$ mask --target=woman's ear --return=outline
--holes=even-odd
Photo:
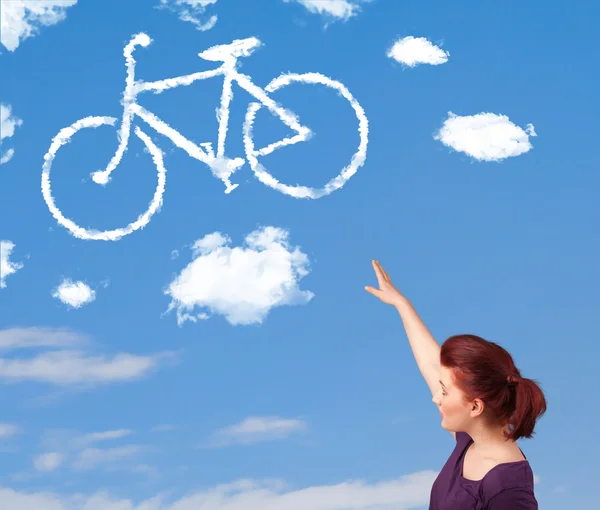
[[[475,417],[480,416],[483,412],[485,408],[485,404],[484,403],[481,399],[478,398],[474,400],[471,403],[470,411],[471,417]]]

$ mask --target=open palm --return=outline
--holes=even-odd
[[[395,305],[400,301],[404,299],[404,297],[400,292],[393,284],[389,276],[378,261],[373,260],[372,263],[378,282],[379,290],[371,286],[366,286],[365,290],[373,295],[385,303],[391,305]]]

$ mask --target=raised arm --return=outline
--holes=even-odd
[[[419,369],[431,391],[432,396],[439,392],[440,356],[441,348],[423,322],[410,302],[392,283],[390,277],[377,261],[372,262],[378,280],[379,290],[371,286],[365,286],[366,290],[386,304],[394,306],[400,314],[408,340]]]

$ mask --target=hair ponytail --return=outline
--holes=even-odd
[[[452,369],[456,385],[462,390],[467,401],[479,398],[484,402],[486,416],[494,422],[509,425],[508,439],[516,440],[522,437],[529,438],[533,436],[537,420],[546,412],[546,400],[540,385],[534,380],[521,377],[510,354],[499,345],[474,335],[457,335],[448,338],[441,348],[440,361],[443,366]]]
[[[515,385],[516,397],[515,410],[509,420],[509,424],[512,430],[508,438],[516,440],[522,437],[531,438],[534,434],[534,429],[537,421],[545,412],[547,407],[545,396],[538,383],[531,379],[521,377]]]

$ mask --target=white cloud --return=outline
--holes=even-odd
[[[218,19],[216,15],[211,15],[207,20],[203,19],[208,6],[217,2],[217,0],[159,0],[158,8],[166,8],[178,14],[180,20],[192,23],[197,30],[204,31],[209,30],[215,26]]]
[[[133,457],[143,451],[143,447],[136,445],[126,445],[116,447],[103,449],[97,448],[87,448],[78,453],[72,464],[73,469],[78,470],[90,470],[102,465],[113,464],[117,461],[121,461],[127,458]]]
[[[21,510],[28,507],[37,510],[241,510],[407,510],[428,505],[431,486],[438,473],[431,471],[422,471],[391,480],[371,484],[361,481],[348,481],[332,485],[325,485],[294,489],[290,489],[281,481],[266,481],[240,480],[230,484],[223,484],[207,490],[195,492],[170,502],[161,494],[137,503],[130,499],[115,499],[103,491],[87,496],[80,494],[65,496],[48,492],[18,492],[10,488],[0,489],[0,507],[4,510]]]
[[[38,455],[34,458],[34,466],[39,471],[53,471],[61,465],[66,464],[72,469],[77,471],[90,470],[101,466],[106,468],[115,467],[122,467],[123,460],[135,456],[145,449],[141,446],[129,444],[106,448],[99,448],[93,445],[99,442],[114,441],[131,435],[134,431],[127,429],[121,429],[83,434],[74,434],[72,430],[56,429],[44,432],[45,438],[42,444],[49,452]]]
[[[306,422],[296,419],[284,419],[277,417],[248,417],[240,423],[218,430],[214,435],[208,446],[228,446],[234,444],[239,444],[248,445],[271,440],[284,439],[295,433],[304,432],[307,428]]]
[[[118,353],[112,356],[93,354],[82,348],[74,349],[70,347],[85,342],[74,333],[42,328],[14,328],[16,329],[0,330],[0,349],[8,350],[24,348],[57,347],[58,349],[40,353],[28,358],[24,358],[13,356],[5,358],[0,357],[0,380],[15,382],[24,381],[35,381],[62,386],[85,386],[137,380],[145,376],[167,358],[174,358],[174,353],[166,352],[149,355],[137,355],[126,353]]]
[[[133,434],[133,431],[129,429],[119,429],[115,430],[111,430],[102,432],[97,432],[85,434],[76,437],[70,441],[70,447],[72,448],[83,449],[97,442],[114,440],[123,438]]]
[[[37,471],[46,472],[50,472],[56,470],[62,463],[64,459],[64,454],[57,452],[49,452],[35,456],[33,462],[34,466]]]
[[[96,297],[96,293],[88,285],[81,281],[74,282],[69,279],[64,279],[52,294],[53,297],[58,299],[65,304],[73,308],[79,308],[94,301]]]
[[[6,286],[6,278],[17,271],[23,268],[23,264],[10,261],[10,256],[15,246],[15,244],[7,240],[0,240],[0,289],[5,288]]]
[[[56,24],[66,18],[66,8],[77,3],[77,0],[2,0],[2,6],[0,13],[0,42],[10,51],[15,51],[21,41],[36,34],[41,26],[48,26]]]
[[[10,438],[11,437],[20,433],[20,429],[18,426],[11,424],[4,423],[0,423],[0,439]]]
[[[12,114],[11,106],[7,104],[0,104],[0,146],[1,146],[5,138],[9,138],[13,136],[16,128],[22,125],[23,121]],[[4,164],[10,161],[14,155],[14,149],[11,148],[3,154],[0,151],[0,164]]]
[[[439,131],[435,134],[434,139],[438,140],[457,151],[463,152],[479,161],[500,161],[506,158],[520,155],[529,151],[532,147],[528,136],[536,136],[533,124],[528,124],[525,130],[512,123],[507,116],[490,113],[481,113],[471,116],[458,116],[449,111],[449,116]]]
[[[302,5],[312,13],[323,15],[346,21],[351,17],[357,14],[360,10],[359,2],[356,0],[284,0],[285,3],[296,2]]]
[[[387,56],[394,59],[405,66],[414,67],[419,64],[439,65],[448,62],[449,53],[434,45],[424,37],[416,38],[412,36],[408,36],[398,40],[394,44],[388,52]]]
[[[158,364],[159,356],[140,356],[124,353],[120,353],[110,357],[100,355],[94,356],[79,351],[62,350],[53,352],[43,353],[28,359],[0,359],[0,378],[9,381],[35,381],[64,386],[73,385],[86,385],[136,380],[145,375]]]
[[[19,349],[41,347],[67,347],[80,346],[88,343],[87,337],[71,330],[63,328],[49,328],[32,327],[28,328],[12,328],[0,330],[0,350],[13,349]]]
[[[270,226],[251,232],[245,239],[245,247],[227,247],[231,240],[217,231],[195,242],[193,249],[194,258],[170,284],[164,292],[172,298],[168,311],[176,308],[179,326],[187,320],[207,319],[208,315],[204,312],[193,314],[195,308],[207,308],[211,313],[223,315],[231,325],[261,323],[273,307],[308,303],[314,296],[313,292],[299,290],[298,281],[308,273],[308,257],[297,247],[291,249],[288,240],[288,231]]]

